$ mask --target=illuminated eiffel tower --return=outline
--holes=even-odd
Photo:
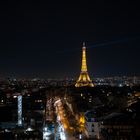
[[[85,43],[83,43],[82,52],[82,61],[81,72],[79,78],[76,83],[75,86],[76,87],[81,87],[86,86],[93,87],[94,86],[92,82],[89,77],[87,70],[86,55],[86,50]]]

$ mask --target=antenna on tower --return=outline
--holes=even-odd
[[[83,42],[83,47],[85,47],[85,42]]]

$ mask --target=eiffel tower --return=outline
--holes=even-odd
[[[86,51],[85,42],[83,42],[82,53],[82,61],[81,72],[79,78],[76,83],[75,86],[76,87],[81,87],[86,86],[93,87],[94,86],[91,80],[90,79],[90,78],[87,71],[86,55]]]

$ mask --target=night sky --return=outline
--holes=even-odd
[[[15,3],[12,1],[8,3],[8,2],[4,0],[0,2],[0,77],[9,77],[30,78],[34,77],[49,78],[76,78],[79,76],[81,65],[81,52],[82,42],[85,41],[87,48],[87,58],[88,68],[91,78],[98,77],[121,75],[140,75],[140,11],[139,4],[135,2],[122,1],[107,3],[102,0],[96,0],[91,3],[87,1],[76,3],[65,3],[50,1],[44,3],[38,2],[36,3],[32,1],[27,3],[20,1]]]

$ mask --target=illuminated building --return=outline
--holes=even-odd
[[[94,138],[92,139],[96,138],[94,139],[100,139],[100,134],[101,128],[100,127],[100,123],[97,118],[96,115],[95,111],[88,111],[86,112],[85,113],[85,134],[86,134],[88,138]]]
[[[18,126],[22,126],[22,96],[20,94],[18,97]]]
[[[85,43],[83,43],[82,52],[82,61],[81,72],[79,78],[76,83],[75,86],[76,87],[81,87],[86,86],[93,87],[94,86],[92,82],[89,77],[87,69],[86,56],[86,50]]]

